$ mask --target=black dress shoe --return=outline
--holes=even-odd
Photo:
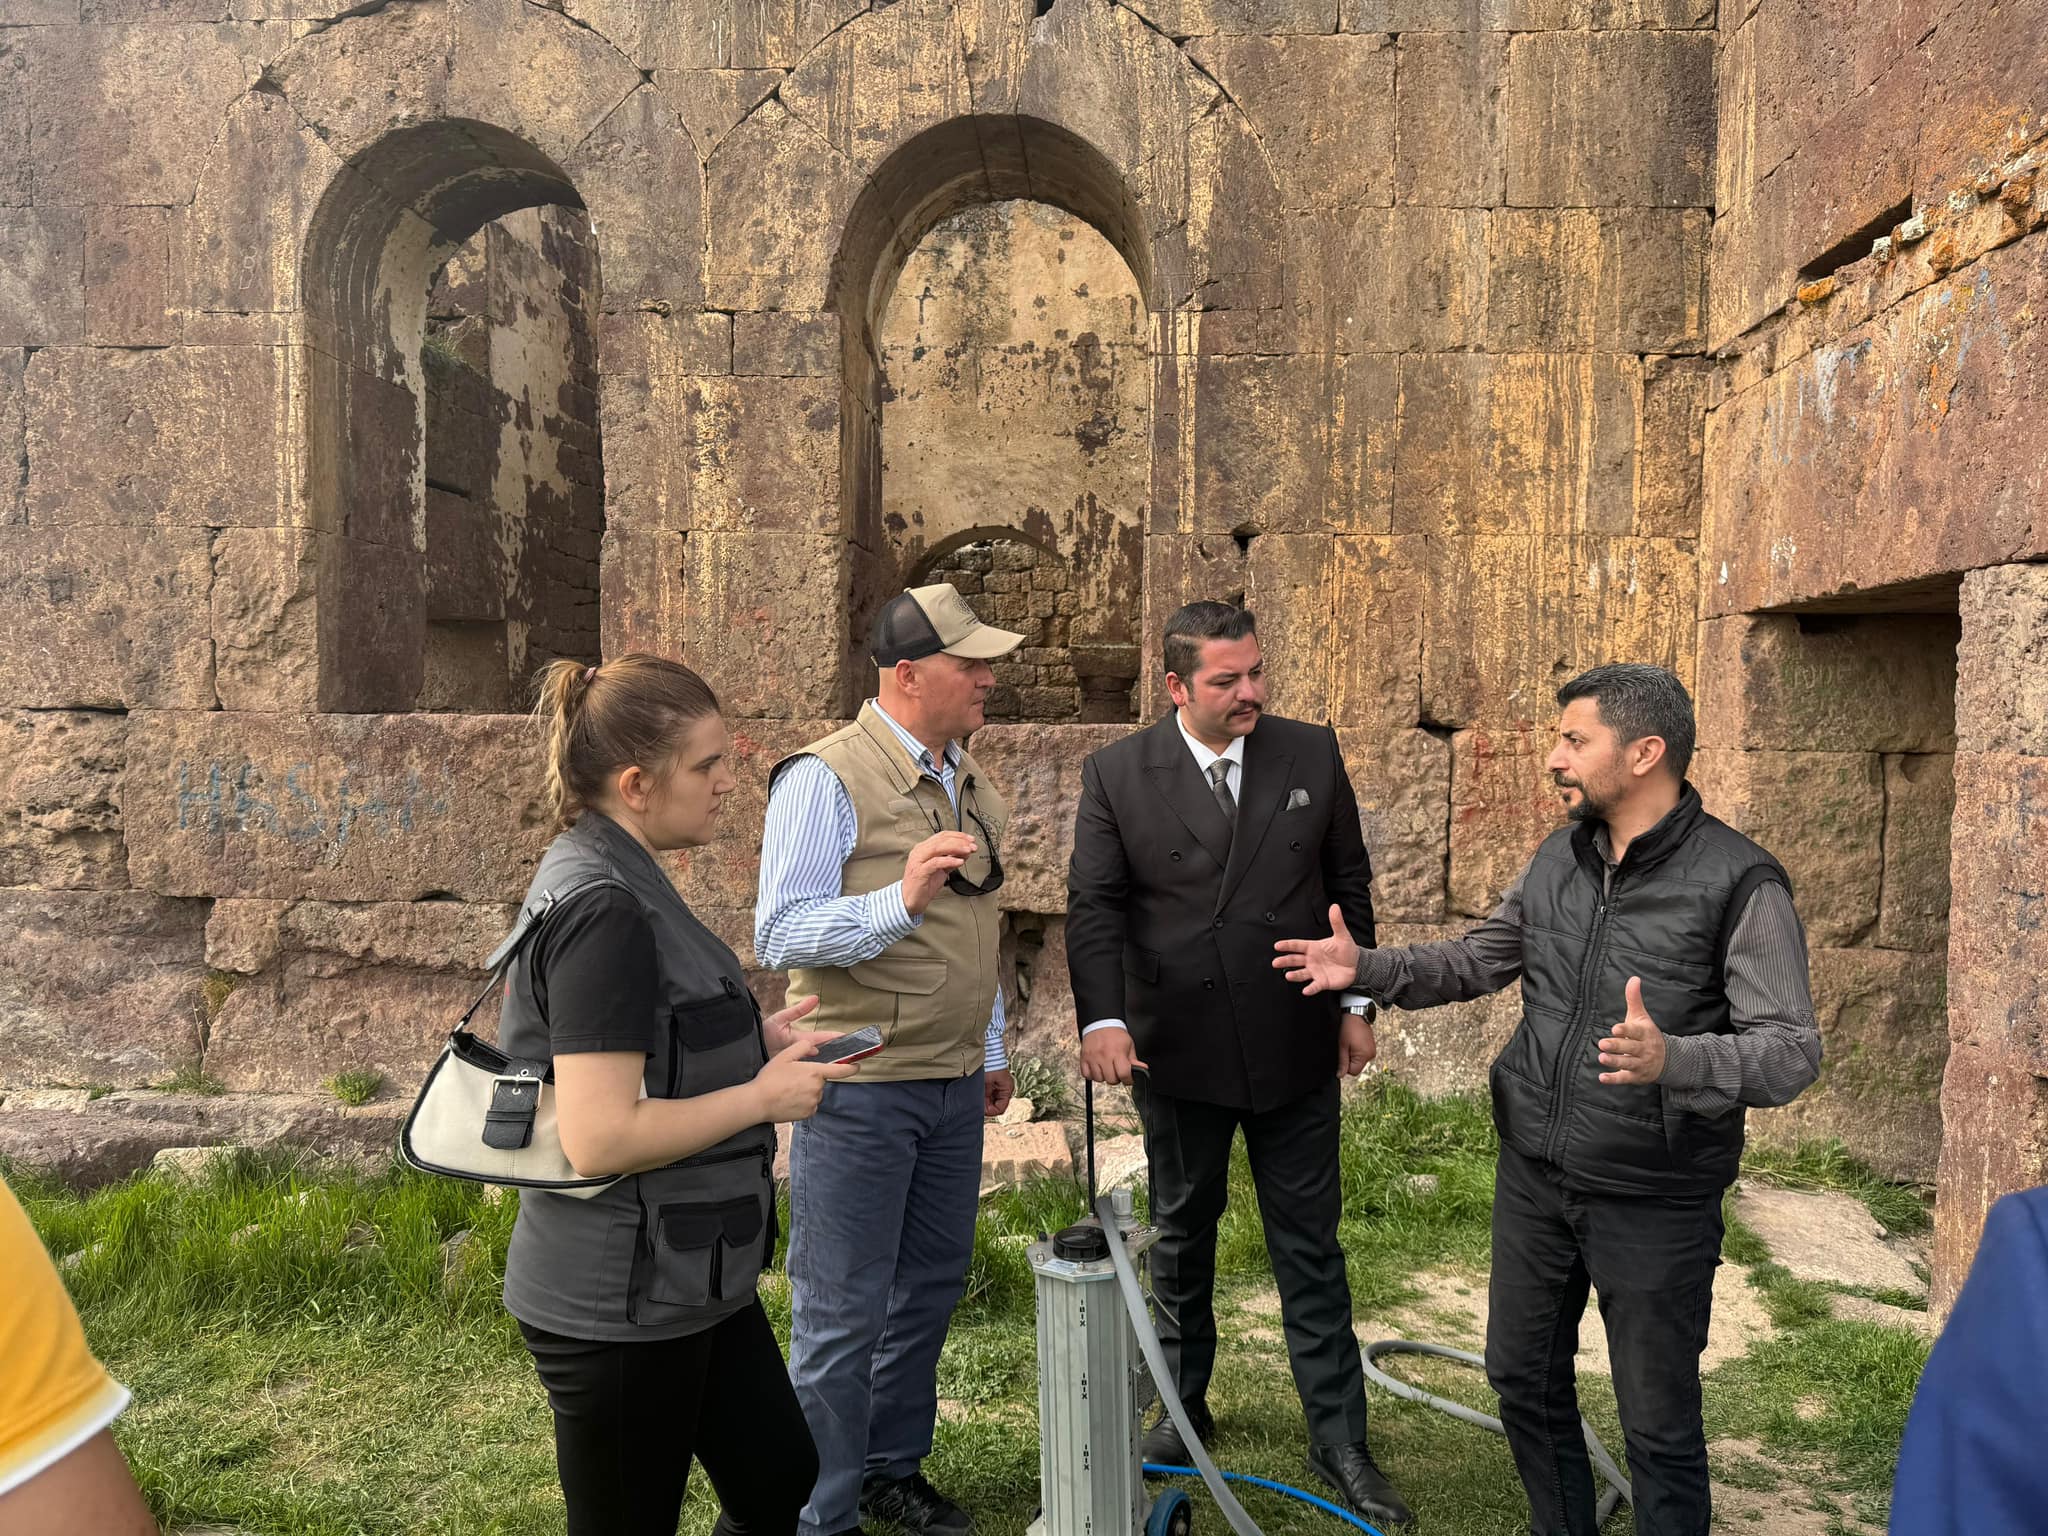
[[[965,1536],[973,1522],[965,1510],[939,1492],[918,1470],[900,1479],[875,1478],[865,1482],[858,1502],[861,1518],[887,1522],[915,1536]]]
[[[1153,1425],[1145,1433],[1140,1442],[1140,1455],[1142,1463],[1185,1467],[1193,1465],[1191,1454],[1179,1430],[1162,1405]],[[1191,1424],[1198,1438],[1206,1445],[1214,1435],[1214,1421],[1206,1406],[1200,1403],[1184,1404]]]
[[[1412,1512],[1378,1468],[1363,1441],[1345,1444],[1312,1446],[1307,1461],[1310,1472],[1334,1489],[1356,1512],[1378,1525],[1405,1525],[1413,1520]]]

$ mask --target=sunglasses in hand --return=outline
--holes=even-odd
[[[978,830],[981,842],[986,845],[990,869],[987,877],[978,883],[967,878],[963,868],[949,871],[945,883],[946,888],[961,896],[976,897],[992,893],[1001,887],[1005,878],[996,840],[986,823],[969,802],[975,791],[974,778],[970,775],[963,786],[956,815],[956,831],[965,832],[965,821],[971,820]],[[939,818],[927,808],[926,815],[935,833],[945,831]]]

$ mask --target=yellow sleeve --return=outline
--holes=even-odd
[[[0,1495],[24,1483],[105,1428],[127,1404],[130,1394],[110,1377],[89,1350],[80,1321],[56,1269],[13,1193],[0,1183],[0,1294],[8,1300],[0,1309]]]

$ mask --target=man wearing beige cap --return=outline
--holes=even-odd
[[[997,967],[1004,800],[960,743],[981,724],[994,677],[989,661],[1018,647],[1023,637],[982,624],[948,583],[904,591],[881,608],[869,638],[880,686],[853,722],[779,763],[771,774],[755,921],[758,964],[789,971],[791,993],[819,996],[810,1027],[835,1033],[877,1027],[884,1043],[854,1078],[829,1084],[816,1116],[793,1129],[790,1208],[791,1375],[819,1452],[820,1472],[800,1522],[801,1536],[839,1536],[872,1519],[918,1536],[962,1536],[972,1521],[921,1474],[936,1423],[936,1363],[971,1260],[985,1116],[999,1115],[1012,1097]]]

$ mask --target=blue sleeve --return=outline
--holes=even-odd
[[[755,917],[756,962],[765,969],[785,970],[795,966],[845,967],[872,958],[920,925],[904,908],[900,880],[866,895],[842,895],[844,863],[852,851],[859,831],[850,795],[841,781],[821,759],[807,754],[788,765],[773,782],[766,812]]]
[[[1009,1066],[1005,1042],[1006,1024],[1005,1001],[999,980],[996,990],[990,1023],[985,1036],[984,1065],[986,1071],[1008,1070]]]
[[[2043,1454],[2041,1385],[2048,1377],[2048,1186],[2006,1196],[1992,1207],[1974,1265],[1921,1377],[1908,1418],[1895,1480],[1889,1529],[1897,1536],[2022,1536],[2041,1531],[2048,1504],[2048,1457]]]

